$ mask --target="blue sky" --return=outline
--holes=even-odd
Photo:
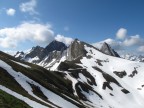
[[[144,40],[143,42],[144,34],[144,29],[143,31],[144,25],[144,0],[8,0],[1,0],[0,3],[0,50],[25,50],[30,48],[38,44],[39,45],[44,46],[54,39],[60,40],[68,44],[72,39],[77,38],[81,40],[89,43],[93,43],[109,39],[111,39],[110,44],[115,45],[122,48],[126,47],[128,50],[130,46],[131,49],[139,51],[144,53]],[[120,34],[123,35],[123,39],[116,35],[119,30],[122,30]],[[28,31],[34,31],[31,33]],[[30,36],[35,35],[37,36]]]

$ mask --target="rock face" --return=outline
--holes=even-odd
[[[120,57],[117,52],[116,52],[105,42],[104,42],[100,50],[102,52],[105,54],[116,57]]]
[[[15,56],[15,58],[17,58],[25,61],[28,62],[40,65],[44,67],[48,67],[49,68],[48,64],[53,61],[53,63],[54,63],[60,60],[64,53],[65,53],[66,56],[66,51],[67,47],[64,43],[56,41],[55,39],[54,41],[53,41],[48,45],[44,48],[39,46],[33,47],[30,51],[25,53],[23,52],[18,52]],[[51,68],[51,65],[50,66]]]
[[[47,56],[48,56],[50,52],[57,51],[61,51],[61,52],[65,50],[66,50],[67,47],[64,43],[56,41],[55,39],[54,41],[53,41],[47,46],[46,46],[40,55],[40,59],[42,59]]]
[[[30,52],[31,53],[29,53],[24,57],[27,58],[32,58],[36,57],[36,56],[40,58],[40,56],[42,52],[44,49],[43,47],[37,46],[35,47],[33,47]]]
[[[24,52],[23,51],[19,52],[19,51],[13,56],[19,59],[22,59],[24,56]]]
[[[62,57],[66,57],[62,60],[72,61],[78,59],[79,59],[86,56],[87,52],[85,49],[85,45],[86,45],[95,49],[97,50],[99,50],[94,47],[84,42],[80,41],[77,39],[75,39],[70,45],[68,48],[64,43],[56,41],[56,40],[53,41],[48,45],[44,48],[39,46],[34,47],[28,52],[27,53],[19,52],[15,55],[15,57],[28,62],[40,65],[41,66],[46,68],[47,66],[47,69],[53,66],[53,64],[60,62],[60,59],[61,61]],[[106,43],[104,43],[102,47],[99,51],[100,51],[108,55],[118,57],[120,56]]]
[[[84,43],[79,41],[78,39],[75,39],[72,43],[67,50],[67,55],[68,53],[67,58],[68,59],[66,60],[71,61],[75,59],[86,55],[86,52],[84,48]]]
[[[44,61],[48,63],[53,59],[57,59],[57,60],[61,58],[61,51],[55,51],[57,50],[54,51],[49,53],[49,54],[46,60]]]

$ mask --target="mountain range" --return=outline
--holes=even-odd
[[[55,63],[60,63],[62,58],[65,59],[61,61],[68,60],[66,61],[72,61],[76,59],[81,57],[86,56],[87,51],[84,48],[84,46],[85,44],[98,50],[103,53],[111,56],[120,57],[118,53],[113,50],[106,42],[104,42],[100,49],[96,48],[89,44],[82,42],[81,42],[77,39],[76,38],[68,48],[64,43],[55,40],[53,41],[48,45],[44,48],[39,46],[34,47],[29,51],[24,53],[23,51],[21,52],[18,51],[14,56],[14,57],[24,61],[36,64],[41,66],[47,69],[52,69],[53,65],[55,65]]]
[[[33,47],[30,51],[26,52],[17,52],[16,55],[12,56],[2,52],[0,52],[0,70],[1,74],[0,79],[0,95],[5,94],[0,100],[0,106],[6,106],[6,100],[8,100],[8,97],[3,97],[6,95],[10,96],[15,101],[20,108],[27,108],[31,107],[36,108],[45,108],[52,107],[60,108],[58,107],[67,108],[143,108],[144,106],[143,102],[144,98],[144,79],[143,81],[144,73],[144,63],[127,60],[123,58],[106,43],[102,44],[101,48],[97,48],[87,43],[81,41],[76,38],[68,47],[64,43],[54,40],[48,45],[44,48],[39,46]],[[10,100],[8,104],[13,105]],[[12,107],[15,108],[15,106]]]

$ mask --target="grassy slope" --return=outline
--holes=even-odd
[[[0,91],[0,108],[31,108],[31,107],[22,101],[12,96],[1,90]]]

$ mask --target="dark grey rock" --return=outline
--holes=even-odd
[[[104,42],[100,50],[102,53],[112,56],[116,57],[120,57],[117,52],[116,52],[105,42]]]
[[[87,53],[85,49],[84,48],[84,43],[80,41],[77,39],[76,38],[68,48],[67,51],[68,56],[67,54],[67,60],[70,61],[74,60],[80,57],[86,56],[86,52]]]
[[[49,44],[49,45],[45,47],[43,51],[41,52],[40,57],[41,60],[47,56],[48,56],[50,52],[57,51],[61,51],[62,53],[65,49],[66,51],[67,46],[63,43],[55,40],[53,41]]]
[[[37,46],[35,47],[33,47],[30,52],[31,53],[29,53],[24,57],[27,58],[32,58],[36,57],[36,56],[40,58],[40,56],[41,52],[45,49],[43,47]]]
[[[23,51],[19,52],[19,51],[13,56],[19,59],[22,59],[24,56],[25,55]]]

